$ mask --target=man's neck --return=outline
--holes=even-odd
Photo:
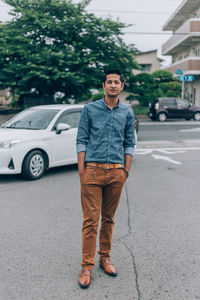
[[[106,103],[108,107],[112,109],[114,107],[118,105],[119,98],[117,97],[108,97],[106,94],[105,98],[104,98]]]

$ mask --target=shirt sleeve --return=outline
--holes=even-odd
[[[89,132],[90,124],[88,116],[88,112],[87,105],[83,108],[81,115],[79,123],[77,135],[76,142],[76,151],[77,153],[81,152],[85,152],[87,147],[87,145],[89,138]]]
[[[135,120],[133,111],[129,109],[129,111],[127,115],[127,120],[125,130],[124,150],[124,154],[128,154],[132,156],[134,156],[135,148],[135,143],[136,145],[135,138],[135,132],[134,130]]]

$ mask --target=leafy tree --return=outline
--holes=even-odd
[[[178,78],[174,78],[172,73],[168,71],[164,70],[158,70],[154,72],[153,71],[152,75],[154,78],[156,85],[157,93],[157,97],[180,97],[181,95],[181,83],[176,79]]]
[[[56,93],[62,94],[66,101],[70,98],[74,98],[78,102],[90,98],[90,88],[99,88],[101,84],[102,75],[105,68],[110,67],[115,67],[120,68],[127,78],[130,76],[132,68],[138,68],[133,58],[136,49],[133,45],[127,46],[122,40],[122,30],[125,26],[125,24],[107,19],[96,18],[93,14],[86,12],[86,7],[90,1],[84,0],[75,5],[71,0],[6,0],[4,1],[12,7],[12,20],[4,24],[0,24],[0,89],[10,87],[13,94],[24,95],[32,93],[46,99],[52,99]]]
[[[166,82],[160,83],[159,88],[159,97],[181,97],[181,83],[177,81],[174,81],[170,82]]]
[[[171,72],[164,70],[156,70],[158,71],[154,71],[152,74],[153,77],[157,83],[164,82],[170,82],[174,80],[173,75]]]
[[[147,106],[149,102],[155,98],[155,81],[152,75],[144,72],[145,73],[141,73],[134,76],[129,80],[129,85],[128,90],[133,93],[139,95],[135,97],[135,98],[140,101],[140,105],[143,106]]]
[[[138,96],[135,96],[135,99],[139,100],[141,106],[147,106],[149,102],[159,97],[180,97],[181,93],[181,84],[177,79],[172,77],[174,76],[170,72],[163,70],[159,70],[152,73],[153,74],[145,73],[141,73],[132,77],[129,81],[129,88],[128,86],[129,91],[135,94],[138,94]]]
[[[92,101],[95,101],[100,99],[103,98],[104,94],[104,90],[102,89],[100,89],[98,93],[94,94],[92,97]]]

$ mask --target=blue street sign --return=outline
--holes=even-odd
[[[194,81],[194,76],[190,75],[185,75],[183,76],[179,76],[179,81],[189,82]]]
[[[182,75],[183,74],[183,70],[179,69],[177,69],[176,72],[177,75]]]

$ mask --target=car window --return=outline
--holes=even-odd
[[[176,99],[174,98],[170,99],[164,99],[162,100],[162,104],[165,106],[175,106],[176,104]]]
[[[6,123],[5,126],[7,128],[23,129],[34,130],[39,130],[46,129],[55,116],[59,111],[60,110],[46,109],[28,109],[18,114],[13,118]]]
[[[187,100],[183,99],[178,99],[177,102],[178,106],[185,107],[189,107],[189,102]]]
[[[60,116],[56,123],[54,127],[59,123],[62,123],[70,125],[71,128],[78,128],[78,127],[80,116],[81,111],[76,111],[74,112],[68,112],[67,114],[67,112]]]

